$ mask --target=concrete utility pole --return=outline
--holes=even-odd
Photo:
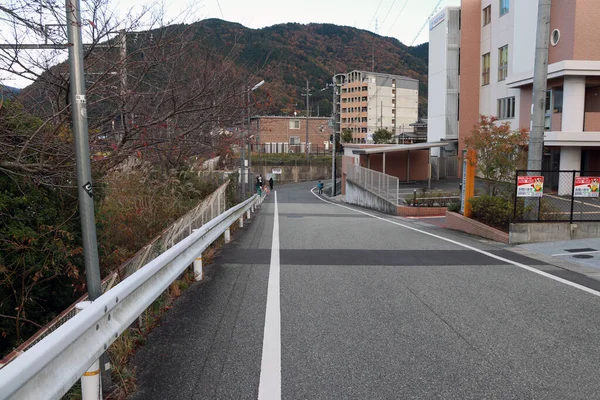
[[[333,90],[332,117],[333,121],[332,150],[332,190],[331,195],[332,197],[336,195],[336,146],[337,124],[336,126],[337,118],[336,98],[337,94],[337,87],[335,75],[334,75],[332,80],[333,82]]]
[[[246,193],[245,188],[245,150],[244,131],[244,127],[242,124],[242,128],[240,132],[240,144],[241,152],[240,173],[241,189],[241,193],[240,195],[242,202],[245,198]],[[249,87],[246,87],[247,91],[249,92]],[[243,99],[247,101],[246,98]],[[248,105],[247,103],[247,107],[249,107]]]
[[[99,268],[93,198],[88,131],[85,83],[84,77],[83,52],[80,17],[80,5],[79,0],[66,0],[67,29],[69,45],[69,66],[71,74],[70,95],[73,128],[76,151],[76,162],[79,204],[82,229],[84,258],[86,269],[86,281],[89,298],[92,302],[101,295],[101,284]]]
[[[306,80],[306,139],[305,148],[306,156],[306,160],[309,161],[309,147],[308,149],[309,141],[309,95],[310,97],[309,88],[309,82],[310,81]]]
[[[66,14],[69,61],[70,79],[70,103],[72,115],[72,125],[74,136],[80,219],[82,231],[83,252],[86,274],[86,282],[89,300],[92,302],[102,295],[96,232],[90,158],[89,139],[87,116],[86,96],[81,25],[80,4],[79,0],[66,0]],[[100,358],[100,368],[105,391],[110,387],[109,361],[106,352]]]
[[[547,84],[548,60],[548,46],[550,31],[551,0],[539,0],[538,7],[538,12],[536,46],[534,69],[534,73],[531,128],[529,143],[529,148],[527,170],[541,170],[544,139],[545,123],[545,115]],[[538,214],[539,206],[539,201],[535,198],[525,197],[525,207],[530,210],[528,219],[536,219]],[[537,175],[539,172],[529,172],[528,175]]]
[[[533,94],[532,107],[532,128],[530,134],[528,160],[528,170],[540,170],[542,167],[542,159],[545,124],[545,113],[547,85],[548,59],[548,46],[550,31],[551,0],[539,0],[538,7],[538,14],[536,44],[534,71]]]

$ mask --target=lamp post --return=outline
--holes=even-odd
[[[247,136],[250,137],[250,93],[256,90],[266,82],[262,80],[251,88],[247,89],[247,102],[246,106],[247,118]],[[242,151],[242,162],[241,160],[242,168],[241,172],[242,186],[242,198],[246,195],[245,188],[245,183],[246,175],[244,171],[244,157],[245,141],[242,134],[242,141],[241,145]],[[253,193],[252,192],[252,184],[250,180],[251,176],[251,146],[248,142],[248,169],[247,174],[249,194]]]

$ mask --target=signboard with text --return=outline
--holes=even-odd
[[[280,168],[272,168],[272,174],[282,174],[282,169]]]
[[[600,187],[599,183],[600,181],[600,177],[575,177],[574,197],[599,197],[599,191]]]
[[[517,197],[542,197],[543,193],[544,176],[518,176],[517,181]]]

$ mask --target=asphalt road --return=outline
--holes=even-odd
[[[600,282],[512,252],[510,248],[420,222],[324,202],[310,192],[311,184],[279,186],[209,268],[206,280],[191,287],[178,300],[135,357],[138,390],[133,399],[482,399],[591,399],[600,397],[600,381],[595,374],[600,360],[600,296]],[[575,286],[562,278],[579,282]]]

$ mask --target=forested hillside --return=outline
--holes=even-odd
[[[316,116],[318,104],[320,115],[331,115],[331,90],[319,91],[331,82],[334,73],[342,73],[354,70],[371,70],[374,61],[375,72],[403,75],[420,80],[420,116],[426,114],[428,44],[410,48],[393,38],[379,36],[371,32],[350,27],[327,24],[311,24],[305,25],[294,23],[283,24],[254,30],[241,25],[216,19],[208,19],[192,25],[198,38],[211,44],[222,55],[231,54],[235,59],[237,65],[243,68],[255,68],[257,75],[263,78],[269,83],[267,87],[273,97],[262,113],[287,114],[297,109],[301,111],[305,109],[304,99],[301,95],[308,79],[313,92],[311,112]]]

